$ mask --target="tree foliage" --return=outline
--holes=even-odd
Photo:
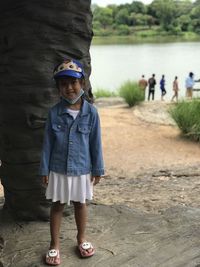
[[[197,0],[193,2],[190,0],[154,0],[151,4],[147,5],[144,4],[140,1],[134,1],[129,4],[113,5],[109,5],[106,7],[100,7],[96,5],[92,5],[93,17],[93,27],[95,35],[105,35],[114,34],[118,35],[122,34],[127,35],[135,32],[138,28],[142,29],[149,28],[153,26],[157,26],[160,30],[172,33],[179,33],[187,31],[192,31],[200,34],[200,0]]]

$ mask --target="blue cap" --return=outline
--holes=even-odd
[[[79,61],[71,59],[66,59],[66,60],[57,66],[56,67],[54,70],[54,79],[60,78],[63,77],[68,76],[80,79],[80,78],[84,77],[84,72],[82,66],[82,65]]]

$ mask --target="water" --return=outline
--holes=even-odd
[[[160,99],[160,92],[159,83],[162,74],[165,74],[166,80],[166,85],[167,95],[164,97],[169,100],[173,94],[172,87],[172,83],[175,76],[179,76],[179,86],[180,90],[179,93],[180,97],[185,97],[185,80],[189,72],[193,72],[195,75],[195,79],[200,79],[200,42],[188,42],[184,43],[143,44],[105,45],[92,45],[90,50],[92,61],[92,72],[90,80],[94,91],[98,88],[103,88],[112,91],[116,91],[122,83],[128,80],[133,80],[138,81],[143,73],[147,79],[154,73],[156,74],[157,86],[156,85],[155,99]],[[196,83],[194,88],[200,88],[200,83]],[[194,92],[194,96],[200,96],[200,92]]]

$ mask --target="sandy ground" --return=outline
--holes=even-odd
[[[200,185],[198,173],[198,168],[200,161],[200,145],[181,137],[178,129],[166,115],[167,114],[165,110],[167,106],[165,103],[148,103],[137,108],[128,108],[124,105],[111,106],[99,105],[99,113],[101,118],[103,146],[104,150],[104,157],[106,168],[106,175],[95,189],[95,201],[107,204],[125,204],[132,208],[138,208],[148,212],[159,212],[169,207],[177,205],[188,205],[197,206],[200,201]],[[190,174],[184,172],[190,169]],[[0,191],[1,196],[3,191]]]
[[[168,104],[160,103],[148,103],[135,109],[130,109],[126,107],[115,106],[99,108],[102,124],[102,131],[105,163],[107,175],[95,189],[95,195],[97,200],[106,204],[125,204],[132,208],[137,208],[147,212],[161,212],[167,208],[178,205],[199,207],[200,200],[199,196],[200,190],[199,170],[198,168],[200,161],[200,148],[199,144],[187,140],[180,136],[179,130],[168,115],[166,111]]]

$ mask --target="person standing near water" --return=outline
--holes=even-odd
[[[151,78],[149,78],[148,82],[149,88],[148,97],[148,101],[150,101],[150,97],[152,94],[152,100],[154,100],[155,90],[156,81],[155,78],[155,73],[154,75],[153,73]]]
[[[186,97],[190,99],[192,99],[193,93],[193,87],[195,82],[194,79],[194,73],[192,72],[190,72],[188,77],[187,77],[185,82],[186,90]]]
[[[176,75],[175,78],[173,82],[173,87],[174,95],[173,95],[171,100],[173,103],[175,97],[177,102],[178,102],[178,90],[179,92],[178,78]]]
[[[138,83],[139,87],[143,93],[144,95],[144,101],[145,99],[146,88],[148,84],[147,80],[146,80],[144,75],[142,75],[142,76]]]
[[[161,96],[161,101],[164,101],[164,96],[166,95],[165,82],[165,75],[162,75],[162,77],[160,81]]]

